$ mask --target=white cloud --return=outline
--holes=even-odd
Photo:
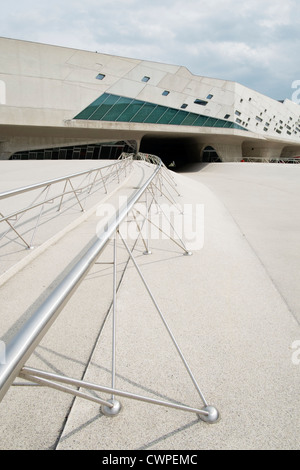
[[[2,36],[108,53],[124,56],[171,63],[187,66],[193,73],[219,77],[239,81],[246,85],[279,99],[290,95],[291,81],[300,79],[298,63],[300,14],[296,0],[250,0],[238,3],[234,0],[144,0],[84,0],[45,1],[39,0],[15,0],[10,4],[6,3],[1,6],[0,31]]]

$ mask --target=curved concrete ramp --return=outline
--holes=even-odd
[[[136,259],[185,356],[208,401],[219,409],[222,420],[210,427],[195,415],[122,399],[123,410],[118,417],[111,419],[102,415],[97,404],[39,387],[12,387],[0,405],[0,448],[36,449],[163,450],[238,449],[299,449],[299,429],[300,415],[299,398],[300,372],[299,355],[293,346],[300,338],[300,330],[297,307],[299,291],[285,288],[300,271],[290,255],[299,256],[298,226],[296,193],[300,167],[229,164],[212,164],[200,169],[194,167],[188,172],[174,175],[181,194],[176,200],[180,205],[204,206],[204,243],[189,256],[182,256],[182,251],[170,240],[151,240],[152,256],[143,256],[144,247],[140,240],[136,246]],[[135,270],[120,248],[117,335],[117,367],[116,388],[134,393],[200,407],[199,398]],[[111,366],[111,318],[107,314],[111,297],[108,280],[111,273],[107,267],[96,266],[28,362],[29,366],[70,375],[91,382],[109,385]],[[7,312],[10,307],[9,282],[0,291]],[[275,259],[275,233],[279,233],[285,247]],[[75,235],[71,233],[60,240],[60,253]],[[72,318],[76,319],[75,335],[72,331]],[[18,273],[18,281],[22,283],[22,273]],[[110,250],[105,260],[110,261]]]

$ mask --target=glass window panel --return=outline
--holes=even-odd
[[[59,154],[58,158],[61,159],[66,159],[67,151],[66,149],[61,149],[59,150]]]
[[[92,103],[84,110],[78,114],[75,118],[76,119],[89,119],[89,118],[103,102],[107,99],[109,95],[105,93],[104,93]]]
[[[236,129],[243,130],[247,130],[241,126],[237,124],[233,123],[233,127]]]
[[[170,124],[175,125],[181,125],[182,121],[184,120],[188,113],[184,111],[178,111],[174,118],[170,123]]]
[[[194,121],[193,126],[197,126],[202,127],[204,125],[208,118],[205,116],[199,115],[195,122]]]
[[[160,106],[158,105],[147,118],[144,122],[147,123],[157,123],[159,120],[167,110],[169,108],[162,106]]]
[[[194,113],[188,113],[182,122],[181,125],[185,125],[189,126],[193,125],[194,121],[197,119],[198,115]]]
[[[223,128],[226,121],[225,121],[221,119],[216,119],[216,121],[214,127]]]
[[[129,105],[124,111],[116,120],[116,121],[123,122],[130,122],[131,120],[140,109],[143,106],[144,102],[142,101],[136,100],[132,100],[132,101]]]
[[[216,119],[214,118],[208,118],[206,122],[204,123],[204,127],[214,127],[215,123],[216,123]]]
[[[120,97],[119,99],[107,113],[103,118],[107,121],[116,121],[121,114],[125,111],[128,106],[132,101],[132,99],[123,97]]]
[[[226,120],[224,127],[227,128],[232,128],[232,123],[231,122],[227,122]]]
[[[227,122],[227,121],[219,119],[216,127],[219,127],[224,128]]]
[[[93,108],[90,106],[84,110],[79,113],[74,119],[87,120],[88,120],[91,115],[97,108]]]
[[[178,112],[178,110],[171,108],[167,108],[167,110],[162,116],[159,120],[158,123],[161,124],[169,124],[170,122]]]
[[[93,115],[91,115],[90,119],[93,120],[105,120],[105,116],[106,114],[119,99],[119,96],[112,95],[108,95],[107,99],[100,105]]]
[[[155,105],[151,103],[145,103],[144,106],[142,106],[140,110],[131,120],[131,122],[138,122],[142,123],[148,117],[151,112],[155,109],[156,105]]]
[[[199,99],[196,99],[194,102],[194,103],[202,106],[206,106],[208,103],[207,101]]]

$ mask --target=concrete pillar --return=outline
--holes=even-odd
[[[207,147],[211,147],[214,148],[218,155],[220,159],[224,162],[238,162],[242,160],[242,145],[240,144],[232,144],[214,143],[210,141],[205,144],[205,146],[203,143],[201,150],[201,160],[204,149]]]
[[[0,144],[0,160],[8,160],[12,154],[12,152],[8,149],[6,144],[4,143]]]

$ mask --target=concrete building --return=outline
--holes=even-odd
[[[115,158],[121,150],[131,148],[145,152],[157,154],[167,162],[175,160],[177,164],[199,161],[238,161],[249,158],[268,160],[288,159],[300,155],[300,106],[289,100],[279,102],[234,82],[196,76],[184,67],[73,49],[4,38],[0,38],[0,158],[65,159],[81,158],[86,159]]]
[[[289,101],[277,102],[235,83],[193,76],[186,68],[0,38],[0,223],[0,345],[0,450],[84,450],[149,452],[192,451],[196,459],[202,450],[299,450],[300,326],[300,295],[299,282],[300,250],[300,165],[240,164],[241,159],[268,161],[300,156],[299,106]],[[107,207],[119,218],[126,201],[136,201],[135,211],[122,218],[130,249],[109,231],[110,242],[103,236]],[[115,161],[123,149],[140,150],[159,155],[167,162],[189,163],[175,172],[141,161]],[[199,409],[205,402],[194,385],[197,380],[210,405],[218,409],[221,417],[210,426],[200,418]],[[176,229],[181,228],[189,252],[184,251],[174,229],[164,238],[166,208],[176,209]],[[159,222],[159,236],[142,236],[138,225],[141,206],[148,207],[145,221]],[[121,401],[122,411],[111,419],[103,403],[110,386]],[[88,386],[83,397],[86,384],[106,387],[106,393]],[[53,378],[55,383],[40,382],[42,377]],[[106,248],[98,259],[99,244]],[[122,172],[111,167],[125,165]],[[179,345],[188,363],[178,353]]]

